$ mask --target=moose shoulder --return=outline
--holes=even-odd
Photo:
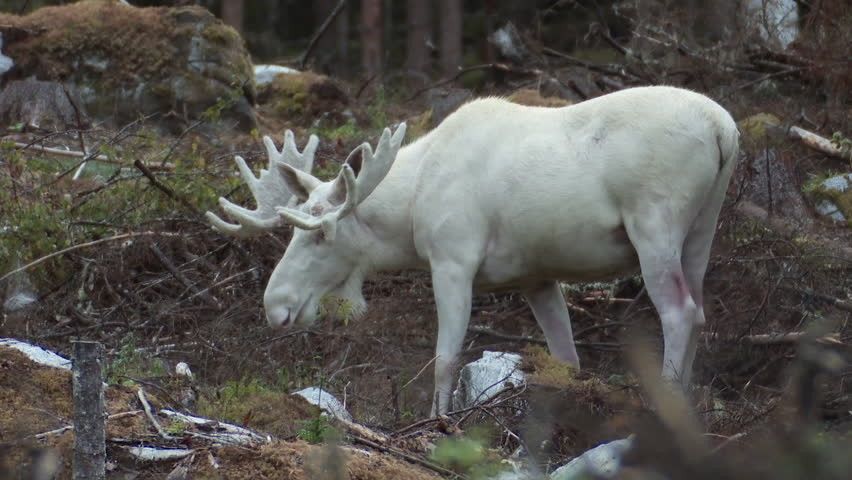
[[[268,320],[274,327],[314,322],[320,298],[329,293],[348,299],[361,312],[366,306],[360,290],[365,276],[375,271],[419,268],[431,270],[439,323],[436,353],[434,414],[448,411],[453,371],[469,323],[472,290],[514,289],[523,292],[547,340],[551,354],[561,360],[579,366],[568,313],[558,281],[602,280],[641,269],[649,295],[662,320],[664,339],[663,377],[688,384],[699,329],[705,322],[702,304],[702,286],[718,217],[738,153],[737,124],[721,106],[699,93],[668,87],[643,87],[624,90],[571,106],[557,108],[525,107],[495,98],[478,99],[463,106],[427,135],[402,148],[405,124],[383,133],[375,151],[366,142],[351,153],[335,180],[324,183],[309,174],[317,139],[313,136],[300,154],[289,131],[281,152],[265,137],[270,163],[257,179],[239,156],[236,162],[256,198],[257,209],[249,210],[220,199],[224,211],[239,223],[231,224],[208,212],[212,225],[225,234],[246,235],[290,222],[297,230],[269,280],[263,300]]]

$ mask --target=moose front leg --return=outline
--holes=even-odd
[[[473,275],[460,265],[454,264],[432,265],[432,279],[438,317],[438,333],[435,363],[435,386],[433,398],[432,416],[444,414],[449,411],[453,380],[456,365],[470,319],[471,309]]]

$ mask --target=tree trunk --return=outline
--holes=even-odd
[[[440,30],[441,34],[440,43],[440,51],[441,67],[444,74],[447,75],[455,74],[462,65],[462,14],[463,10],[461,0],[440,0],[439,4],[440,8]]]
[[[428,72],[430,65],[430,49],[428,44],[432,36],[432,2],[428,0],[407,0],[407,41],[406,68],[413,72],[420,73],[424,73]]]
[[[226,24],[234,28],[238,32],[242,34],[244,13],[244,0],[223,0],[222,2],[221,15],[222,21]]]
[[[370,78],[381,74],[382,68],[383,47],[382,42],[383,35],[382,12],[382,0],[361,0],[361,27],[362,49],[362,65],[365,75]]]
[[[74,355],[72,364],[74,420],[74,433],[73,480],[96,480],[105,478],[105,429],[103,371],[103,347],[99,342],[75,341],[73,345]]]

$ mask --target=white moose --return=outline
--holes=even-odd
[[[208,211],[212,226],[225,234],[248,235],[288,223],[297,227],[288,248],[271,275],[264,296],[265,315],[273,327],[314,322],[320,299],[328,293],[348,300],[361,313],[367,305],[360,291],[366,275],[380,270],[430,269],[438,315],[433,415],[448,411],[453,372],[470,321],[472,290],[521,290],[545,335],[550,353],[560,360],[579,367],[567,307],[558,282],[608,279],[640,269],[649,295],[661,318],[664,336],[664,378],[688,384],[699,330],[704,323],[702,288],[716,223],[738,155],[738,132],[734,120],[720,105],[695,92],[669,87],[630,88],[571,106],[552,108],[522,106],[497,98],[477,99],[461,107],[429,133],[402,148],[406,125],[384,130],[375,152],[366,142],[351,152],[336,179],[325,183],[309,174],[318,140],[314,135],[300,154],[289,130],[281,153],[267,136],[269,167],[257,179],[240,156],[235,160],[258,205],[251,211],[220,198],[220,205],[238,224],[227,223]]]

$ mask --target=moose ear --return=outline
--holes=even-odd
[[[363,162],[363,148],[357,148],[351,152],[345,163],[349,165],[352,169],[356,177],[358,176],[362,168]]]
[[[306,201],[312,192],[318,185],[322,183],[319,179],[307,173],[300,171],[288,164],[279,161],[276,165],[287,187],[295,197],[302,201]]]

